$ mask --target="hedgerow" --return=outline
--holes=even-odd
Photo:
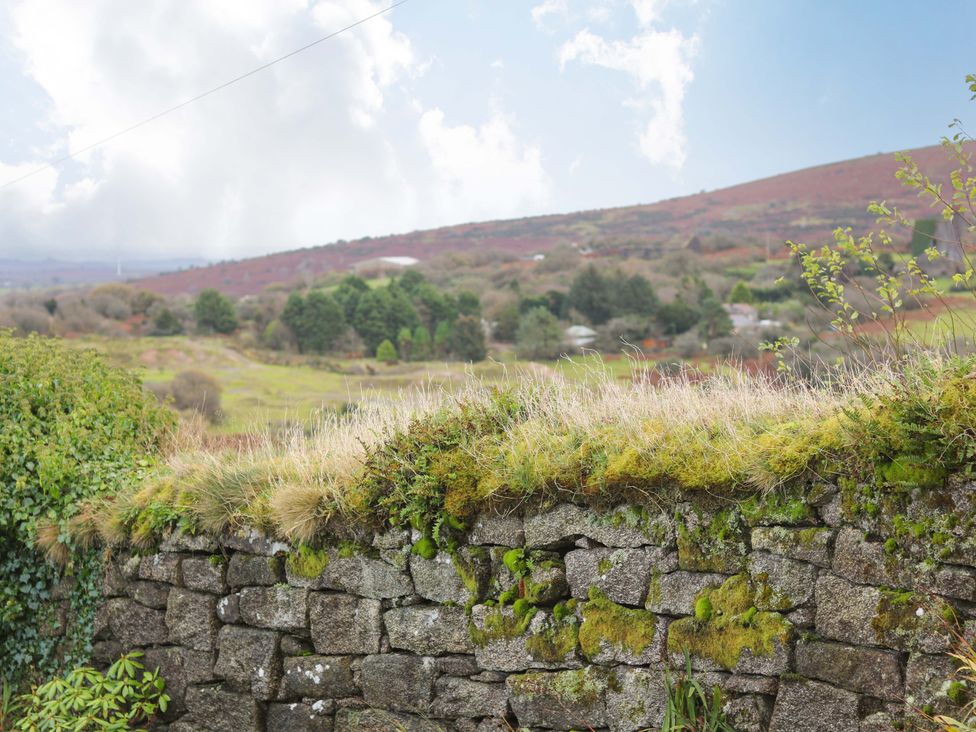
[[[98,553],[69,529],[86,500],[115,493],[127,487],[152,466],[151,455],[171,419],[134,377],[104,364],[93,352],[66,348],[54,341],[34,337],[19,339],[0,331],[0,679],[14,686],[39,675],[46,675],[87,660],[91,625],[99,596],[100,560]],[[71,607],[62,637],[58,632],[65,619],[59,616],[60,597]],[[41,555],[40,544],[48,550],[47,560]]]

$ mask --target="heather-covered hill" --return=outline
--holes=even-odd
[[[825,238],[838,225],[868,228],[874,223],[865,206],[872,200],[886,200],[903,208],[911,216],[929,216],[930,210],[894,177],[899,165],[892,154],[879,154],[801,170],[727,188],[645,205],[470,224],[308,248],[154,276],[138,281],[139,286],[167,295],[194,293],[211,286],[233,295],[255,294],[271,284],[348,268],[364,260],[385,256],[409,256],[424,260],[446,252],[495,250],[521,254],[542,252],[560,244],[588,246],[609,254],[624,251],[652,256],[661,249],[683,246],[697,236],[706,254],[712,248],[768,248],[776,256],[787,238],[812,242]],[[921,168],[935,179],[953,169],[952,161],[938,145],[911,151]]]

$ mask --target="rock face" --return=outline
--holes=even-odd
[[[105,666],[127,650],[141,649],[148,667],[161,669],[172,702],[162,720],[171,732],[391,732],[508,732],[515,729],[629,732],[661,728],[667,702],[666,670],[684,667],[685,651],[702,686],[721,689],[725,715],[738,732],[883,732],[911,728],[913,709],[953,715],[959,692],[947,682],[954,668],[946,619],[957,616],[969,635],[976,631],[976,563],[954,543],[941,561],[893,548],[875,532],[849,523],[837,489],[828,489],[801,511],[774,506],[767,514],[681,503],[673,517],[624,506],[605,513],[564,503],[536,514],[488,514],[466,521],[467,540],[426,559],[410,551],[419,534],[397,529],[366,538],[358,549],[330,547],[301,564],[287,545],[251,530],[218,540],[172,532],[150,556],[118,554],[106,567],[103,583],[105,600],[96,617],[93,660]]]

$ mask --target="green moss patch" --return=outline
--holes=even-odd
[[[776,644],[786,644],[790,637],[793,626],[779,613],[757,611],[755,606],[756,588],[747,575],[737,575],[728,579],[721,587],[704,589],[696,599],[695,616],[678,620],[670,624],[668,632],[668,650],[678,655],[686,650],[694,656],[710,660],[728,670],[734,670],[746,648],[755,656],[768,656],[773,654]]]
[[[598,588],[590,588],[588,601],[581,606],[583,621],[579,631],[579,639],[581,650],[588,660],[592,660],[598,656],[606,645],[622,650],[634,656],[639,656],[652,644],[657,630],[657,618],[653,613],[644,610],[627,608],[611,601]]]

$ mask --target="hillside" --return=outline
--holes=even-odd
[[[899,166],[892,154],[880,154],[801,170],[726,188],[645,205],[470,224],[308,248],[154,276],[138,280],[138,285],[165,295],[192,294],[211,286],[233,295],[255,294],[270,284],[349,267],[361,261],[382,256],[409,256],[424,260],[448,252],[496,250],[524,254],[544,251],[560,244],[598,245],[608,253],[623,249],[651,257],[663,247],[683,246],[697,235],[707,249],[716,241],[741,253],[743,247],[768,249],[775,256],[783,251],[781,244],[788,238],[809,242],[821,241],[839,224],[868,229],[874,222],[865,209],[870,200],[888,200],[915,217],[929,215],[927,206],[893,177]],[[933,146],[910,151],[923,170],[934,176],[946,175],[954,166],[941,147]]]

